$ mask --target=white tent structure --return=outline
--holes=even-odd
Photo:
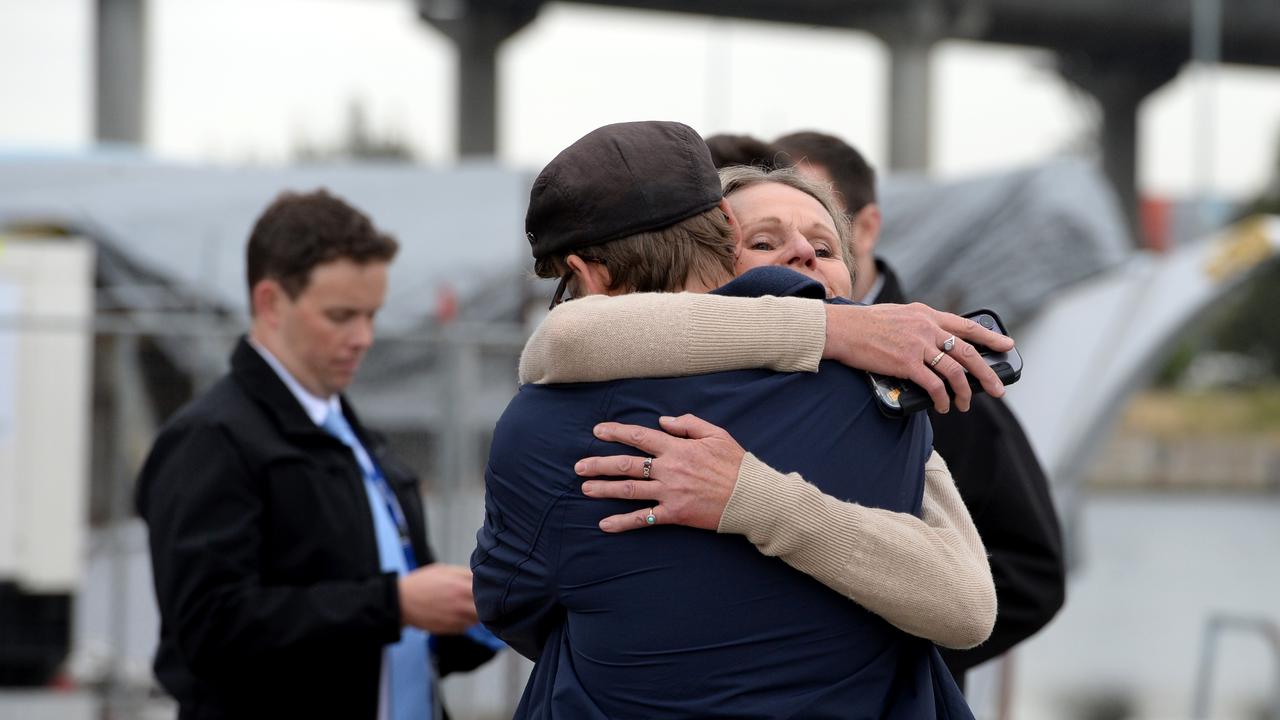
[[[898,271],[908,293],[934,307],[959,312],[986,307],[996,309],[1009,326],[1027,366],[1021,381],[1007,393],[1055,486],[1062,492],[1076,485],[1126,399],[1158,370],[1163,356],[1194,321],[1263,264],[1280,259],[1280,218],[1255,218],[1161,254],[1134,249],[1114,196],[1088,163],[1061,161],[1017,172],[943,184],[907,179],[887,183],[882,199],[885,224],[879,250]]]

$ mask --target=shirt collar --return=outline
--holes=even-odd
[[[883,273],[877,273],[877,278],[869,290],[860,301],[866,305],[874,304],[883,290],[885,285],[885,277]]]
[[[338,396],[335,394],[326,399],[320,398],[308,391],[297,380],[269,350],[251,337],[247,341],[262,357],[284,383],[300,404],[307,414],[317,426],[321,426],[331,412],[341,412],[341,407]]]

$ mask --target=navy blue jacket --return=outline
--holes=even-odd
[[[818,374],[787,374],[750,370],[690,377],[522,387],[496,426],[486,476],[486,517],[472,561],[477,606],[483,623],[536,664],[517,713],[517,718],[895,718],[972,717],[932,643],[904,633],[778,559],[764,556],[742,537],[668,525],[608,536],[596,524],[606,515],[638,509],[643,503],[587,499],[572,468],[581,457],[639,452],[593,439],[592,426],[604,420],[656,427],[658,416],[690,412],[725,428],[744,447],[778,470],[798,472],[831,495],[873,506],[918,513],[923,493],[923,466],[931,450],[931,429],[922,413],[904,421],[889,420],[877,410],[864,374],[826,362]],[[787,270],[754,271],[720,290],[726,294],[807,294],[821,288]]]

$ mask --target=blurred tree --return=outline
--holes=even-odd
[[[295,160],[302,162],[321,162],[354,159],[412,163],[416,160],[415,152],[404,140],[391,133],[384,137],[377,137],[370,128],[365,107],[361,102],[353,99],[348,106],[346,127],[343,139],[336,146],[322,147],[303,143],[294,150]]]
[[[1176,385],[1196,354],[1205,350],[1236,352],[1256,358],[1267,368],[1266,382],[1276,382],[1280,377],[1280,323],[1275,320],[1276,308],[1280,308],[1280,263],[1273,262],[1230,296],[1207,316],[1202,326],[1207,332],[1193,333],[1181,342],[1157,376],[1156,385],[1167,387]],[[1275,162],[1271,180],[1258,196],[1243,206],[1237,219],[1259,214],[1280,214],[1280,133],[1278,131]]]
[[[1280,214],[1280,128],[1277,132],[1276,153],[1271,180],[1261,194],[1245,207],[1244,216],[1261,213],[1272,214]]]
[[[1170,388],[1175,387],[1191,365],[1203,342],[1199,336],[1188,338],[1184,337],[1179,340],[1154,379],[1153,384],[1160,388]]]
[[[1276,322],[1275,313],[1280,306],[1280,265],[1274,262],[1251,279],[1236,297],[1231,308],[1213,334],[1213,344],[1220,349],[1246,354],[1259,359],[1267,367],[1270,381],[1280,378],[1280,322]]]
[[[1275,313],[1280,306],[1280,265],[1274,262],[1254,277],[1234,297],[1231,305],[1213,334],[1213,344],[1222,349],[1244,353],[1257,358],[1266,364],[1272,381],[1280,377],[1280,322],[1276,322]],[[1277,132],[1276,155],[1271,180],[1259,196],[1245,206],[1244,216],[1259,214],[1280,214],[1280,132]]]

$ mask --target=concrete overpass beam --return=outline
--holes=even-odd
[[[929,170],[930,150],[931,75],[930,62],[931,41],[914,38],[902,38],[887,40],[890,56],[889,99],[888,107],[889,117],[889,166],[891,170],[925,173]]]
[[[928,173],[931,154],[931,106],[932,86],[931,53],[937,42],[948,37],[978,32],[987,20],[981,3],[970,3],[962,7],[945,0],[908,0],[867,16],[866,26],[887,45],[890,57],[888,96],[889,169],[896,171]]]
[[[95,138],[100,142],[117,142],[141,144],[145,139],[146,61],[146,0],[96,0],[95,41],[95,96],[94,100]]]
[[[1092,95],[1099,104],[1101,115],[1098,142],[1104,171],[1116,190],[1129,223],[1133,238],[1140,243],[1139,198],[1137,186],[1138,111],[1141,103],[1147,96],[1177,75],[1182,62],[1173,58],[1158,59],[1102,58],[1079,55],[1065,56],[1060,54],[1058,68],[1064,78]]]

